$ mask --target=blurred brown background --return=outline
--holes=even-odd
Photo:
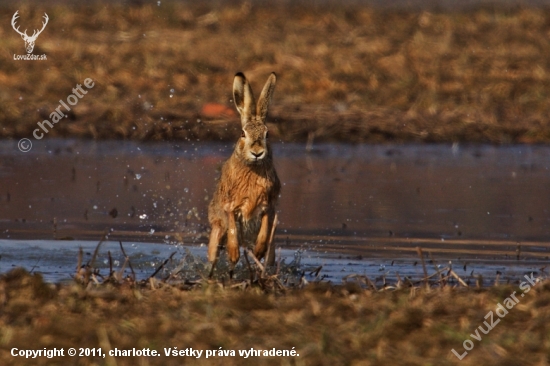
[[[535,1],[526,3],[474,1],[462,2],[460,8],[448,1],[412,2],[350,1],[344,2],[232,1],[178,2],[165,0],[125,2],[10,2],[0,5],[0,87],[0,136],[14,138],[31,137],[37,122],[44,120],[87,77],[97,84],[48,135],[96,138],[124,138],[144,140],[234,140],[240,129],[232,101],[231,86],[234,72],[245,71],[257,93],[271,71],[278,72],[279,79],[271,110],[272,137],[285,141],[339,141],[362,142],[407,141],[467,141],[505,143],[550,141],[549,106],[547,99],[550,92],[550,9]],[[41,27],[43,13],[49,14],[49,23],[37,40],[33,54],[47,56],[47,61],[14,61],[14,55],[25,54],[24,43],[9,22],[17,9],[20,16],[16,23],[29,33]]]

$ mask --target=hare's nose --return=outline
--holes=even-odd
[[[251,152],[252,154],[256,159],[261,158],[264,153],[262,150],[261,152],[255,153],[256,152]]]

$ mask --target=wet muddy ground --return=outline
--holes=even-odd
[[[302,144],[274,144],[275,161],[283,185],[276,242],[288,262],[299,251],[305,270],[323,265],[321,274],[337,282],[350,273],[394,281],[397,276],[423,277],[416,246],[423,248],[430,271],[451,265],[462,276],[473,281],[480,273],[491,285],[498,275],[500,281],[514,281],[530,271],[544,276],[550,250],[550,204],[549,149],[541,146],[435,145],[314,145],[308,151]],[[207,205],[213,191],[220,164],[231,153],[231,144],[199,143],[142,143],[110,141],[49,140],[34,146],[30,152],[22,153],[9,141],[0,142],[2,188],[0,203],[0,272],[19,265],[46,274],[46,278],[55,281],[70,277],[74,272],[78,247],[93,248],[106,231],[114,246],[120,239],[129,250],[138,245],[144,276],[150,275],[156,264],[168,257],[174,248],[188,247],[203,253],[208,234]],[[106,249],[101,260],[105,261]]]

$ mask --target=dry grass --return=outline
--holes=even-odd
[[[238,135],[238,119],[234,116],[231,95],[232,76],[237,71],[245,71],[254,84],[262,84],[271,70],[280,76],[271,111],[272,137],[287,141],[314,139],[328,141],[480,141],[501,143],[550,141],[549,107],[550,83],[550,9],[511,8],[501,10],[488,7],[452,12],[376,9],[354,1],[344,5],[339,3],[227,2],[185,3],[162,1],[160,6],[149,4],[131,6],[111,3],[69,6],[20,5],[21,23],[40,25],[40,18],[46,9],[51,21],[38,39],[34,54],[47,54],[49,60],[40,62],[13,61],[10,55],[23,53],[23,42],[6,21],[0,25],[0,48],[7,57],[0,60],[0,135],[4,137],[30,137],[37,122],[45,119],[79,82],[90,77],[97,85],[81,100],[67,119],[58,123],[48,136],[68,136],[97,138],[234,140]],[[9,19],[16,9],[4,6],[0,10],[3,19]]]
[[[399,282],[397,286],[377,287],[365,277],[348,278],[341,286],[321,281],[307,284],[302,280],[293,285],[282,286],[292,265],[278,268],[275,275],[264,274],[260,264],[238,270],[233,281],[222,275],[210,280],[200,276],[209,272],[189,254],[158,279],[168,260],[146,280],[136,281],[135,276],[122,277],[129,260],[119,269],[110,268],[108,276],[102,276],[94,266],[94,258],[83,267],[80,256],[74,284],[47,284],[39,274],[30,274],[20,267],[0,276],[0,363],[4,365],[28,364],[29,360],[11,355],[12,349],[37,349],[101,348],[104,353],[114,350],[148,349],[160,352],[160,357],[79,357],[77,364],[90,365],[179,364],[191,362],[187,357],[165,356],[165,348],[184,350],[190,348],[204,351],[200,359],[193,359],[192,364],[328,365],[439,364],[489,365],[546,364],[550,359],[550,283],[540,277],[527,293],[524,286],[498,286],[474,289],[458,282],[451,284],[449,275],[438,269],[432,276],[423,262],[425,277],[413,285],[411,281]],[[242,357],[238,351],[238,350],[295,350],[299,357]],[[495,309],[513,295],[519,300],[500,321]],[[71,357],[33,358],[33,364],[66,364]],[[463,342],[468,338],[474,346],[461,362],[452,352],[465,353]],[[221,350],[236,352],[234,358],[215,355],[207,359],[205,352]],[[488,328],[484,321],[494,326],[486,335],[477,327]],[[477,342],[470,334],[477,334],[483,339]],[[217,274],[228,272],[222,265]],[[100,241],[93,257],[100,251]],[[486,317],[491,310],[494,318]]]
[[[16,269],[0,277],[0,362],[4,365],[29,364],[28,360],[11,357],[10,350],[14,347],[21,349],[100,347],[105,351],[112,349],[151,348],[163,353],[164,347],[191,348],[205,350],[273,349],[296,349],[300,356],[295,358],[261,358],[219,357],[199,360],[193,364],[216,364],[379,365],[385,364],[416,365],[438,364],[485,365],[547,364],[550,356],[550,287],[548,282],[539,283],[485,336],[481,342],[473,341],[475,346],[461,362],[451,352],[451,348],[463,352],[462,343],[478,326],[483,325],[484,316],[518,288],[501,286],[480,290],[467,290],[448,287],[434,290],[410,289],[379,293],[351,284],[340,286],[321,284],[311,285],[302,290],[292,290],[283,295],[268,295],[254,288],[245,291],[223,290],[216,286],[207,286],[195,291],[183,291],[174,286],[165,286],[155,290],[138,290],[127,287],[104,286],[85,289],[78,285],[53,285],[44,283],[39,275],[30,275],[23,270]],[[192,362],[184,357],[163,357],[147,358],[115,358],[116,365],[152,364],[173,365]],[[83,365],[115,364],[112,359],[86,357],[77,359],[66,357],[50,359],[40,358],[33,360],[33,364],[66,364],[71,361]]]

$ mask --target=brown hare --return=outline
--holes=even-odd
[[[272,152],[268,140],[268,131],[265,121],[269,104],[276,84],[276,76],[273,72],[269,77],[256,104],[250,84],[242,73],[237,73],[234,78],[233,88],[234,100],[237,109],[241,116],[242,134],[236,144],[232,155],[223,165],[220,179],[209,207],[208,215],[211,228],[208,249],[208,258],[212,265],[212,273],[217,262],[219,247],[225,245],[232,267],[238,261],[240,254],[239,245],[249,248],[253,247],[253,253],[259,259],[265,258],[265,264],[273,266],[275,254],[273,239],[277,219],[276,206],[280,190],[280,182],[273,164]]]

